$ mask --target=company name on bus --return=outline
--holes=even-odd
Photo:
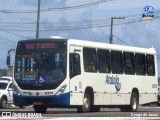
[[[107,75],[106,78],[105,84],[115,85],[115,88],[117,92],[119,92],[121,88],[121,83],[119,81],[119,77],[117,77],[117,74],[114,78],[113,74],[111,77]]]
[[[107,74],[105,84],[119,84],[119,77],[117,77],[117,74],[114,78],[113,74],[111,77],[108,75]]]

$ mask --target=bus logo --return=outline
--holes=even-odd
[[[144,9],[142,16],[142,19],[145,20],[153,20],[154,18],[154,7],[150,6],[146,6],[142,9]]]
[[[116,91],[120,91],[121,87],[121,83],[116,83],[118,84],[115,84]]]
[[[119,76],[118,78],[116,74],[115,78],[112,74],[112,77],[111,77],[107,75],[106,78],[105,84],[115,85],[115,87],[116,91],[120,91],[121,87],[121,83],[119,83]]]

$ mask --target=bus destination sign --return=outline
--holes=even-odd
[[[55,48],[56,46],[56,44],[54,43],[30,43],[25,45],[26,49],[44,49]]]

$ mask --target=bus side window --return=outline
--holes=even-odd
[[[111,54],[111,61],[112,73],[115,74],[123,74],[123,63],[122,52],[120,51],[113,51],[112,49]]]
[[[111,72],[110,63],[110,54],[109,50],[98,49],[97,51],[98,61],[98,67],[99,73],[110,73]]]
[[[124,73],[127,74],[134,75],[135,74],[135,70],[134,59],[134,53],[129,52],[125,52],[123,53],[124,67]]]
[[[147,72],[148,76],[154,76],[155,74],[155,69],[154,60],[154,56],[152,55],[146,55],[146,60],[147,68]]]
[[[135,60],[136,74],[139,75],[146,75],[146,69],[145,58],[145,54],[141,54],[137,53],[135,55]]]
[[[74,53],[70,53],[70,78],[72,78],[77,75],[81,74],[80,62],[80,58],[79,54]]]
[[[84,68],[85,72],[95,72],[93,73],[97,72],[97,58],[96,49],[94,48],[85,48],[84,46],[83,50],[83,54],[84,64]]]

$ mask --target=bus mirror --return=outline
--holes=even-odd
[[[10,66],[10,55],[7,56],[6,64],[9,66]]]
[[[6,65],[10,66],[11,62],[10,64],[11,60],[9,59],[11,59],[10,54],[10,52],[15,51],[15,49],[9,49],[8,52],[7,56]]]

